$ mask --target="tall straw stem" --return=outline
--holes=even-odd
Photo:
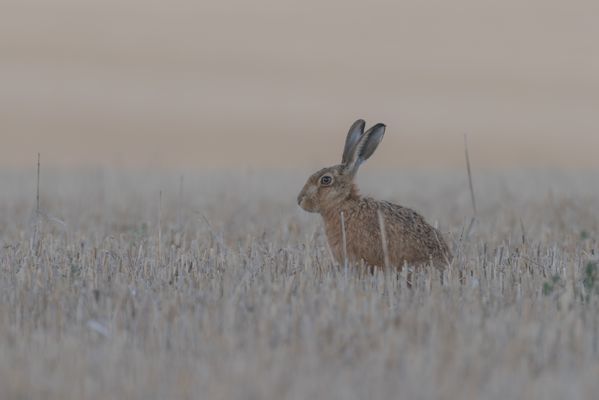
[[[341,223],[343,251],[344,264],[344,268],[347,273],[348,267],[348,260],[347,245],[347,241],[346,230],[344,213],[342,210],[340,214]]]
[[[40,210],[40,184],[41,164],[41,155],[42,154],[38,153],[37,164],[37,178],[36,199],[36,214],[38,214],[39,216]]]
[[[386,230],[385,225],[384,216],[381,210],[377,210],[379,225],[380,230],[381,234],[382,250],[383,248],[384,260],[385,268],[388,269],[390,265],[390,262],[388,250],[388,246]]]

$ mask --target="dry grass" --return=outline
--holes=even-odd
[[[599,228],[599,188],[592,173],[511,172],[502,174],[487,172],[476,175],[478,219],[467,240],[463,236],[472,215],[468,183],[462,173],[393,172],[363,173],[360,179],[366,191],[413,207],[440,224],[456,254],[456,261],[441,286],[439,276],[425,272],[414,275],[414,288],[406,289],[405,276],[393,273],[372,275],[334,265],[326,246],[319,218],[299,211],[293,201],[307,174],[206,172],[186,175],[181,192],[179,174],[112,171],[42,172],[41,213],[35,216],[35,172],[4,171],[0,176],[0,386],[3,399],[352,399],[375,398],[430,399],[593,398],[599,390],[599,273],[595,258]]]

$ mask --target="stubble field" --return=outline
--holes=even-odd
[[[599,391],[599,269],[597,262],[599,222],[599,187],[594,172],[507,171],[479,171],[474,176],[478,217],[469,232],[472,209],[464,171],[363,171],[358,179],[363,192],[414,208],[443,231],[456,258],[441,282],[439,274],[419,271],[408,289],[405,271],[369,274],[354,267],[346,270],[334,264],[327,247],[320,218],[299,210],[294,199],[310,171],[219,171],[175,172],[102,170],[42,171],[40,211],[36,212],[35,171],[5,171],[0,174],[0,382],[3,399],[418,399],[533,399],[594,398]]]

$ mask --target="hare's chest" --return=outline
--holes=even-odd
[[[354,214],[347,217],[340,217],[338,223],[331,221],[325,221],[325,230],[329,246],[337,262],[341,264],[347,260],[353,263],[364,261],[370,265],[379,265],[382,261],[382,250],[380,230],[366,219],[362,218],[358,215]]]

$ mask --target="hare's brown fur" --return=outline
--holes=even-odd
[[[364,262],[366,265],[383,267],[387,264],[401,268],[405,263],[415,266],[431,264],[440,268],[446,265],[451,259],[451,253],[440,232],[425,221],[423,217],[411,209],[388,202],[360,196],[358,190],[353,181],[359,164],[370,156],[382,138],[382,133],[376,138],[378,142],[354,151],[353,161],[344,155],[344,162],[339,165],[322,169],[311,176],[298,197],[298,204],[307,211],[318,213],[322,216],[328,241],[337,263],[344,263],[346,255],[349,262],[354,263]],[[326,175],[331,178],[332,183],[328,185],[321,185],[321,178]],[[360,135],[360,141],[367,141],[371,130]],[[381,227],[385,228],[386,243],[383,243]],[[345,229],[345,238],[346,244],[344,249],[342,218]],[[366,155],[360,160],[360,154],[364,155],[364,148],[368,149]]]

